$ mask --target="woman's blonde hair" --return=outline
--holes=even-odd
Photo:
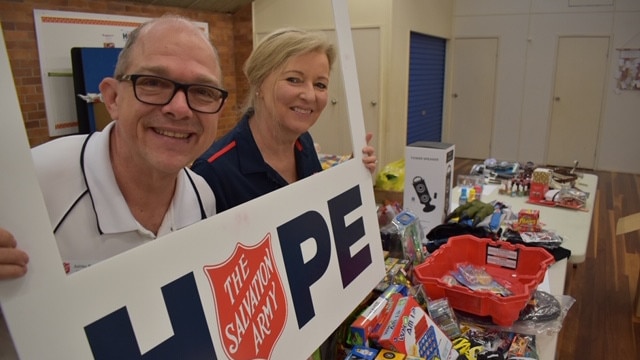
[[[275,31],[267,35],[253,50],[246,62],[243,69],[250,85],[250,89],[246,105],[247,108],[253,107],[258,89],[269,75],[284,65],[287,61],[293,57],[311,52],[323,52],[327,56],[330,71],[336,56],[336,51],[333,45],[327,39],[322,32],[312,32],[294,28],[284,28]]]

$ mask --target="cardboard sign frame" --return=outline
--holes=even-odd
[[[177,358],[245,359],[258,358],[305,358],[343,321],[384,275],[384,265],[370,174],[362,164],[362,153],[354,150],[354,159],[228,211],[70,275],[65,275],[36,178],[13,81],[3,37],[0,31],[0,103],[5,119],[0,137],[0,164],[3,174],[0,184],[0,225],[10,230],[30,257],[29,271],[24,278],[0,282],[0,302],[20,359],[64,358],[101,359]],[[352,141],[356,149],[363,148],[365,135],[346,0],[332,0],[340,57],[348,104]],[[227,281],[233,285],[235,278],[243,278],[235,286],[213,288],[212,282]],[[236,321],[221,317],[223,311],[234,311]],[[225,275],[206,271],[217,267],[229,270]],[[232,293],[249,299],[244,303],[236,301]],[[189,316],[187,333],[180,321]],[[196,309],[185,315],[184,309]]]

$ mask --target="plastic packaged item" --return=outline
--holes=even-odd
[[[480,184],[476,184],[475,186],[474,184],[475,196],[475,200],[479,200],[479,202],[482,198],[483,186]]]
[[[490,274],[483,269],[471,264],[463,263],[457,265],[457,271],[453,271],[452,274],[458,282],[458,283],[463,285],[474,291],[484,291],[493,293],[502,296],[509,296],[513,293],[493,278]]]
[[[528,335],[516,334],[507,353],[507,359],[538,359],[535,343],[535,338]]]
[[[374,360],[376,357],[379,351],[376,349],[364,346],[354,345],[345,359],[346,360]]]
[[[519,318],[521,320],[528,320],[540,322],[553,320],[557,318],[561,315],[562,309],[560,302],[551,294],[541,291],[536,291],[526,307],[521,312]]]
[[[482,175],[473,175],[459,174],[458,176],[457,174],[457,179],[456,186],[459,187],[473,187],[476,185],[483,185],[484,183],[484,179]]]
[[[461,263],[457,265],[458,273],[462,276],[461,280],[466,284],[477,285],[489,285],[494,279],[485,271],[481,268],[467,263]]]
[[[445,334],[451,340],[455,339],[462,335],[454,312],[446,298],[433,300],[428,302],[427,310],[429,315]]]
[[[476,226],[488,217],[492,215],[495,209],[494,205],[481,202],[478,199],[477,201],[469,202],[460,205],[444,218],[444,222],[446,223],[453,219],[458,218],[457,222],[461,223],[467,221],[468,225]]]
[[[375,288],[375,290],[382,292],[386,290],[392,284],[408,286],[410,285],[409,277],[411,276],[411,272],[413,265],[408,259],[388,257],[385,260],[385,265],[386,273],[384,277]]]
[[[564,240],[563,237],[551,230],[543,229],[539,231],[528,231],[520,232],[519,234],[524,243],[532,245],[536,245],[543,246],[549,248],[555,248],[561,245]]]
[[[467,204],[468,200],[467,193],[467,189],[468,188],[464,187],[462,189],[461,187],[461,192],[459,198],[459,202],[458,200],[459,205],[462,205]]]
[[[535,335],[554,333],[560,333],[564,320],[568,312],[576,301],[576,299],[568,295],[554,295],[540,291],[536,291],[528,305],[523,310],[520,314],[520,318],[509,330],[522,334]]]
[[[425,237],[419,220],[411,211],[405,210],[396,216],[389,225],[385,226],[380,230],[383,243],[383,249],[389,251],[391,256],[410,260],[412,264],[419,264],[423,262],[426,256],[426,249],[422,246],[422,241]]]
[[[557,202],[561,205],[566,207],[577,208],[581,208],[585,206],[587,199],[588,195],[586,193],[579,190],[571,187],[567,184],[563,184],[557,196]]]

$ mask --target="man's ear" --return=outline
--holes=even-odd
[[[118,80],[109,77],[102,80],[99,85],[99,89],[101,93],[102,99],[105,106],[111,117],[111,119],[116,120],[118,119],[118,106],[117,101],[118,91]]]

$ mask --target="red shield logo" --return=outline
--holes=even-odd
[[[203,267],[213,292],[218,322],[219,333],[227,356],[234,360],[257,359],[269,359],[277,341],[284,329],[287,317],[287,306],[286,297],[271,246],[271,235],[267,234],[261,242],[253,247],[238,244],[230,258],[221,264]]]

